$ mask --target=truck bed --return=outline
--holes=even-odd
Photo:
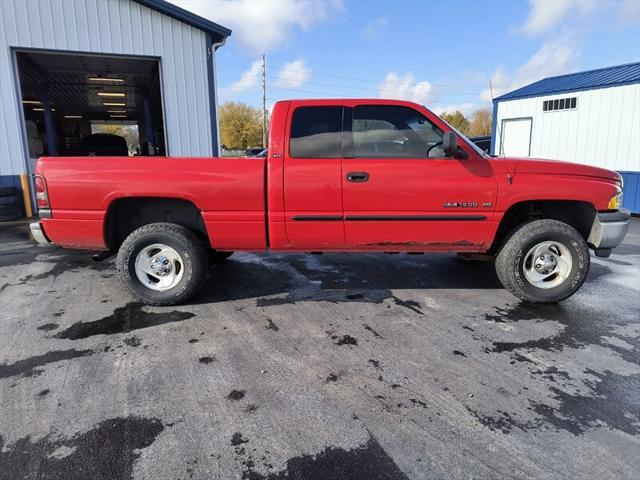
[[[265,205],[265,158],[173,157],[95,157],[44,157],[39,160],[36,173],[45,176],[51,203],[51,218],[41,219],[47,235],[54,243],[80,248],[97,249],[108,249],[104,232],[104,220],[110,206],[117,200],[131,197],[146,198],[162,197],[180,199],[192,202],[201,213],[211,242],[219,249],[229,248],[251,250],[263,250],[266,246]]]

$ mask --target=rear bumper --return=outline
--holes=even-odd
[[[614,212],[599,213],[594,220],[587,243],[596,250],[609,250],[619,245],[623,240],[627,232],[629,226],[631,215],[630,211],[625,209],[621,209]]]
[[[33,237],[38,243],[43,245],[47,245],[51,243],[46,236],[43,230],[40,222],[34,222],[30,224],[30,232]]]

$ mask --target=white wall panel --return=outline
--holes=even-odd
[[[511,118],[532,117],[531,157],[557,159],[592,165],[620,171],[640,171],[640,83],[615,87],[504,101],[498,102],[496,142],[495,151],[500,151],[499,139],[502,120]],[[577,96],[577,109],[543,112],[543,101]]]
[[[165,120],[165,136],[168,154],[175,156],[209,156],[213,154],[205,40],[206,33],[130,0],[0,0],[0,123],[0,175],[15,175],[24,171],[26,155],[23,145],[21,127],[21,106],[14,77],[11,48],[31,48],[105,54],[117,54],[159,57],[161,64],[162,88]]]

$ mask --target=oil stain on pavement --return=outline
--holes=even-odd
[[[70,350],[50,351],[45,354],[31,357],[8,364],[0,364],[0,378],[5,378],[14,376],[31,377],[40,375],[43,371],[40,367],[53,363],[91,355],[94,353],[93,350],[82,350],[68,349]]]
[[[393,460],[372,436],[365,444],[350,450],[334,447],[329,447],[317,454],[296,456],[287,460],[285,469],[277,473],[261,474],[253,469],[253,459],[244,464],[252,465],[243,471],[241,479],[246,480],[339,480],[350,479],[383,480],[408,480],[407,476],[399,469]]]
[[[116,308],[112,315],[90,322],[77,322],[55,335],[55,338],[75,340],[82,339],[98,335],[107,334],[126,333],[132,331],[174,322],[178,322],[195,317],[194,313],[178,311],[148,312],[142,309],[144,305],[136,302],[132,302],[123,307]]]
[[[509,354],[512,358],[511,365],[517,362],[526,365],[532,378],[539,377],[546,381],[547,394],[545,399],[529,398],[527,410],[536,415],[523,418],[501,409],[487,415],[466,405],[467,410],[480,423],[492,430],[508,434],[515,428],[522,431],[547,428],[566,431],[574,435],[580,435],[592,428],[607,428],[638,436],[640,432],[640,372],[640,362],[638,337],[624,335],[624,340],[616,333],[616,329],[627,325],[624,321],[613,324],[598,318],[579,317],[559,305],[534,305],[518,304],[511,307],[495,307],[494,312],[484,314],[484,320],[500,324],[514,324],[525,321],[543,324],[551,320],[562,325],[557,333],[523,341],[493,341],[491,347],[485,347],[484,352],[490,354]],[[590,368],[583,368],[580,379],[575,378],[556,366],[540,365],[538,358],[544,353],[556,355],[569,350],[581,351],[600,347],[607,350],[599,357],[600,371]],[[626,365],[625,374],[614,372],[612,365]],[[612,338],[621,340],[621,344],[610,343]]]
[[[114,418],[103,421],[90,430],[68,439],[59,439],[50,435],[34,441],[30,436],[24,437],[10,444],[5,444],[4,438],[0,435],[0,480],[13,480],[31,478],[65,480],[98,480],[131,479],[135,462],[141,454],[140,450],[149,446],[165,428],[157,418],[133,417]]]

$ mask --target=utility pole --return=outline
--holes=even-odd
[[[262,131],[263,135],[262,144],[263,148],[267,148],[267,123],[266,100],[266,58],[264,53],[262,56],[262,91],[263,95],[262,100],[263,119],[262,126]]]

